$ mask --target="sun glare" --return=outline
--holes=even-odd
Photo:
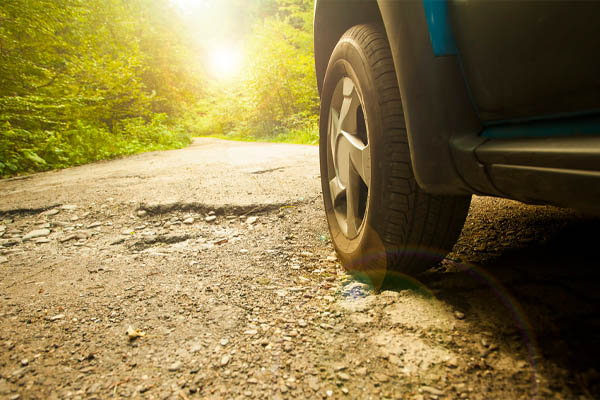
[[[221,46],[215,48],[210,52],[209,59],[211,72],[213,76],[219,79],[224,79],[233,77],[240,71],[242,62],[242,57],[239,49],[229,46]]]

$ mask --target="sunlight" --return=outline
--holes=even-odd
[[[213,48],[209,53],[209,64],[212,75],[219,79],[224,79],[233,77],[241,70],[242,60],[241,52],[236,47],[225,45]]]

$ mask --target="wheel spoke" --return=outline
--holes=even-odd
[[[333,108],[331,108],[330,113],[330,136],[332,156],[334,164],[337,166],[336,155],[337,151],[336,146],[336,141],[340,131],[339,113]]]
[[[335,177],[329,181],[329,185],[332,199],[334,204],[335,205],[338,199],[341,195],[345,193],[345,188],[341,185],[339,180],[337,176]]]
[[[343,91],[344,99],[341,106],[339,116],[339,125],[341,129],[351,133],[356,133],[357,129],[357,111],[360,106],[360,99],[353,83],[350,78],[345,78],[343,84]]]
[[[338,159],[347,158],[349,162],[346,168],[350,168],[350,163],[365,183],[367,187],[370,187],[371,165],[369,145],[365,145],[359,138],[344,131],[343,130],[338,138],[338,145],[337,147],[339,155]],[[343,175],[347,176],[351,173],[347,172]]]
[[[347,235],[350,237],[356,236],[360,223],[358,214],[360,197],[359,192],[360,188],[359,185],[359,175],[354,171],[350,171],[348,184],[346,187],[346,211]]]

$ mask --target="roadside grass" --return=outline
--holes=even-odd
[[[199,137],[212,137],[227,140],[250,142],[259,142],[282,143],[296,144],[317,145],[319,144],[319,133],[317,125],[301,129],[289,130],[273,134],[259,134],[252,132],[245,132],[233,131],[226,134],[221,133],[197,135]]]
[[[176,149],[188,146],[192,141],[192,135],[179,125],[168,125],[164,116],[157,116],[148,122],[140,118],[133,118],[123,121],[111,131],[103,127],[95,126],[79,121],[73,126],[63,130],[18,129],[6,124],[0,130],[0,177],[4,178],[17,175],[65,168],[102,160],[106,160],[128,155],[151,151]]]

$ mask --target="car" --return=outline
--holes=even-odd
[[[426,270],[447,256],[461,231],[473,194],[513,199],[532,204],[549,204],[598,214],[600,206],[600,2],[543,1],[415,0],[316,0],[314,18],[314,42],[316,73],[320,98],[320,164],[324,206],[333,245],[344,267],[379,284],[392,272],[411,275]]]

